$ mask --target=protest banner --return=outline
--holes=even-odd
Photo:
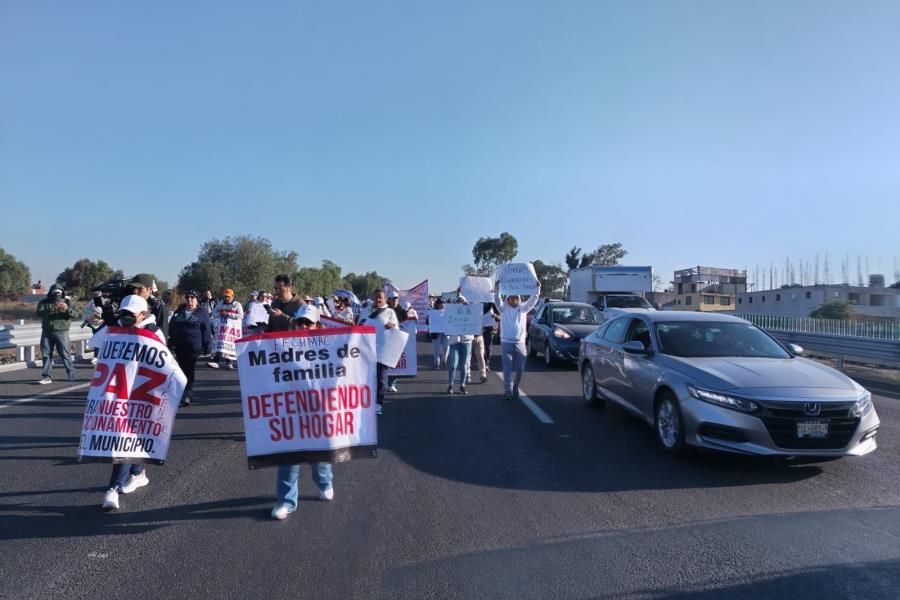
[[[500,284],[500,294],[504,296],[511,295],[532,295],[538,293],[538,280],[532,263],[506,263],[498,266],[498,280]]]
[[[445,335],[479,335],[482,331],[482,326],[483,304],[479,303],[474,303],[470,304],[449,304],[444,307]]]
[[[427,311],[427,316],[429,325],[429,333],[445,333],[446,326],[443,309],[431,309]]]
[[[241,319],[237,318],[237,309],[224,308],[224,315],[214,315],[211,321],[214,328],[214,341],[213,354],[217,353],[221,353],[222,358],[234,359],[236,354],[235,342],[243,336],[241,323]]]
[[[416,321],[412,320],[408,320],[401,324],[401,330],[405,331],[408,335],[404,349],[395,367],[389,369],[388,375],[392,377],[415,377],[417,374],[416,331]]]
[[[108,327],[101,330],[104,334],[95,336],[97,362],[94,369],[86,402],[79,447],[79,460],[118,463],[140,463],[163,464],[166,458],[175,417],[187,381],[170,350],[152,332],[142,329]]]
[[[490,303],[494,301],[493,290],[494,292],[494,285],[492,279],[488,277],[462,276],[460,279],[460,292],[469,302]]]
[[[353,325],[335,318],[322,315],[320,315],[319,322],[323,327],[328,328],[343,328],[350,327]]]
[[[237,343],[237,356],[248,463],[251,469],[261,466],[307,462],[342,462],[356,458],[377,456],[376,387],[376,330],[369,326],[348,327],[266,333],[243,339]]]

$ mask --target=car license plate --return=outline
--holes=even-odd
[[[813,420],[811,421],[799,421],[796,425],[796,434],[798,438],[823,438],[828,436],[828,420]]]

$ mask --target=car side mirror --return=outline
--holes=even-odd
[[[790,343],[788,347],[792,354],[797,355],[799,355],[804,353],[804,349],[800,346],[796,344]]]
[[[630,341],[623,344],[623,350],[628,353],[633,354],[647,354],[648,352],[643,343],[639,341]]]

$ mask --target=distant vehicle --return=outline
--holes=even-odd
[[[622,293],[608,294],[604,293],[592,304],[600,310],[604,321],[608,320],[614,317],[627,312],[639,312],[657,310],[644,298],[635,294],[620,294]]]
[[[540,353],[544,356],[545,363],[550,367],[564,361],[577,362],[580,340],[595,330],[603,321],[600,312],[593,306],[583,303],[561,302],[552,301],[542,304],[528,328],[528,345],[529,355],[533,357]]]
[[[638,314],[622,314],[610,320],[580,342],[578,362],[584,399],[597,407],[609,400],[632,412],[653,427],[658,443],[667,453],[678,454],[693,447],[756,455],[833,456],[868,454],[877,448],[875,437],[880,423],[868,391],[845,375],[825,365],[798,356],[803,349],[794,345],[784,346],[751,323],[735,317],[711,313],[648,311]]]
[[[595,304],[602,294],[615,294],[640,295],[652,291],[652,266],[613,266],[596,265],[587,267],[572,269],[568,271],[569,285],[569,301]]]

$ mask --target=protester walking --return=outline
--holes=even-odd
[[[168,344],[173,351],[176,361],[186,377],[187,381],[180,406],[190,406],[193,399],[192,391],[195,378],[195,367],[200,354],[209,354],[212,342],[211,327],[209,317],[205,310],[199,304],[198,292],[191,290],[185,296],[185,302],[177,308],[170,321],[170,333]]]
[[[519,295],[508,295],[504,301],[499,294],[499,281],[495,289],[495,303],[499,309],[500,315],[500,328],[501,356],[503,368],[505,392],[504,397],[508,399],[519,397],[519,388],[527,356],[527,351],[525,342],[527,330],[527,313],[538,303],[540,292],[540,286],[538,282],[538,291],[523,303]]]
[[[446,366],[448,353],[447,336],[442,332],[432,333],[429,328],[429,336],[432,342],[433,358],[433,367],[436,371]],[[432,310],[444,310],[444,302],[442,298],[438,297],[434,301]],[[426,323],[430,322],[426,315]]]
[[[459,393],[463,394],[467,394],[466,385],[469,375],[469,363],[474,335],[449,335],[448,338],[449,352],[448,359],[448,383],[447,394],[453,394],[453,384],[456,372],[459,372]],[[464,296],[460,295],[456,298],[455,303],[460,304],[468,304],[467,300]]]
[[[271,308],[269,312],[269,317],[266,332],[285,331],[291,330],[292,325],[292,317],[299,309],[303,302],[298,296],[293,293],[293,282],[289,275],[282,274],[275,277],[274,286],[274,298],[271,303]]]
[[[297,509],[299,492],[298,487],[301,471],[301,464],[283,464],[278,466],[276,486],[276,504],[271,513],[272,519],[283,520]],[[318,489],[320,499],[330,501],[334,498],[333,477],[333,464],[328,462],[310,463],[312,478]],[[316,307],[310,304],[305,304],[296,311],[292,328],[299,330],[313,330],[321,327],[319,311]]]
[[[482,321],[482,334],[483,342],[485,371],[490,372],[490,367],[494,337],[494,332],[496,324],[499,319],[499,315],[496,310],[494,303],[484,303],[484,311]]]
[[[115,510],[119,508],[119,499],[121,494],[129,494],[141,487],[148,485],[149,481],[143,464],[122,463],[113,465],[108,487],[103,497],[101,507],[107,510]],[[152,333],[165,345],[165,337],[156,323],[155,317],[150,311],[147,301],[139,295],[129,295],[123,299],[118,312],[118,323],[121,327],[143,329]],[[97,349],[102,348],[103,330],[91,339]]]
[[[242,327],[244,335],[250,335],[263,332],[268,324],[269,315],[264,306],[264,296],[255,290],[250,293],[249,299],[245,307]]]
[[[388,307],[385,293],[383,289],[376,289],[372,295],[373,305],[372,310],[364,321],[371,320],[375,320],[379,321],[383,329],[399,328],[396,312]],[[388,388],[388,371],[395,365],[386,365],[378,361],[376,365],[377,383],[377,406],[376,410],[378,415],[382,415],[384,399]],[[379,329],[378,334],[383,335],[383,331]]]
[[[206,310],[208,315],[212,316],[214,310],[217,302],[214,298],[211,291],[207,289],[204,294],[204,298],[200,300],[200,306]]]
[[[220,328],[233,329],[240,331],[243,319],[243,307],[235,298],[234,291],[230,288],[223,290],[223,298],[216,306],[212,316],[212,323],[215,329],[215,354],[212,361],[206,364],[213,369],[222,366],[229,369],[235,369],[236,357],[233,344],[228,345],[223,342],[223,333],[219,331]]]
[[[75,380],[75,372],[73,358],[70,349],[69,331],[72,321],[80,315],[70,298],[65,297],[63,288],[55,283],[50,289],[46,297],[39,302],[36,309],[36,316],[41,319],[42,325],[40,344],[42,356],[42,377],[38,380],[39,384],[52,384],[53,350],[62,358],[69,382]]]

